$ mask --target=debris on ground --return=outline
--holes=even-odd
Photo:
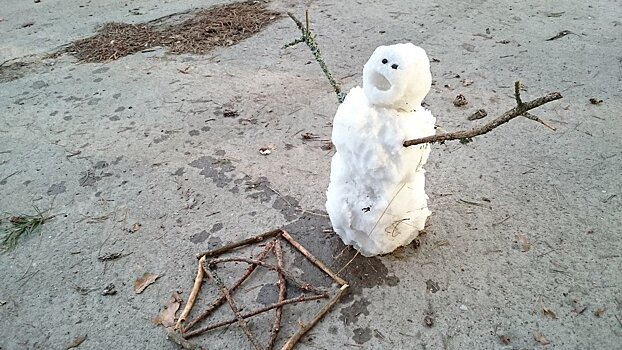
[[[197,11],[189,18],[179,23],[166,25],[161,25],[162,18],[150,22],[134,24],[122,23],[106,23],[97,30],[97,34],[88,38],[77,40],[60,52],[70,53],[83,62],[104,62],[113,60],[157,46],[166,47],[170,53],[178,54],[182,53],[203,54],[217,47],[223,47],[230,46],[257,33],[264,27],[278,18],[279,14],[268,10],[263,2],[252,1],[223,5]]]
[[[428,327],[432,327],[434,325],[434,321],[432,317],[433,316],[427,315],[424,318],[424,325],[426,325]]]
[[[476,120],[481,119],[487,116],[487,112],[483,109],[478,109],[478,110],[471,115],[472,116],[467,117],[467,120],[472,121]]]
[[[134,285],[134,290],[136,294],[139,294],[143,292],[147,287],[155,282],[159,277],[159,275],[151,273],[144,273],[143,276],[142,276],[135,280]]]
[[[548,39],[546,39],[546,41],[550,41],[559,39],[567,35],[572,33],[572,32],[568,30],[565,30],[561,31],[556,35]]]
[[[530,243],[528,238],[527,235],[523,234],[516,234],[516,239],[521,252],[525,252],[529,251],[530,247]]]
[[[464,106],[468,104],[468,102],[465,96],[461,94],[457,95],[453,102],[454,106],[459,107]]]
[[[161,325],[165,327],[171,327],[175,325],[175,316],[180,307],[182,299],[178,293],[173,293],[171,297],[163,308],[153,321],[155,325]]]
[[[130,229],[129,230],[130,233],[134,233],[138,231],[140,229],[142,225],[139,223],[134,223]]]
[[[124,254],[121,252],[117,252],[115,253],[111,253],[102,255],[98,257],[98,261],[99,260],[103,262],[115,260],[133,254],[131,253]]]
[[[316,139],[320,137],[310,132],[306,132],[302,134],[302,139],[306,140],[315,139]]]
[[[594,314],[596,317],[600,317],[604,314],[605,310],[604,308],[597,308],[599,309],[595,310]]]
[[[550,342],[543,334],[543,333],[537,330],[536,329],[533,333],[533,336],[535,340],[539,343],[543,345],[547,345],[551,343]]]
[[[188,342],[187,339],[199,336],[211,330],[237,323],[255,349],[272,349],[276,343],[279,332],[282,325],[283,307],[290,304],[328,299],[327,303],[306,323],[299,322],[296,332],[288,338],[281,350],[292,350],[301,338],[315,326],[345,294],[350,286],[342,279],[314,256],[285,230],[277,229],[197,255],[199,259],[197,273],[191,295],[197,296],[200,292],[204,278],[214,283],[220,291],[220,296],[198,315],[193,319],[186,321],[185,316],[189,315],[195,303],[195,297],[189,298],[180,317],[175,326],[167,331],[167,338],[187,349],[195,349],[197,345]],[[253,310],[238,305],[234,299],[234,293],[253,273],[259,267],[277,272],[278,302]],[[288,244],[330,278],[338,288],[334,293],[301,280],[286,269],[281,242]],[[270,331],[270,335],[267,346],[263,347],[248,326],[247,319],[271,310],[277,310]],[[223,282],[226,271],[222,266],[227,263],[244,263],[248,264],[244,274],[228,287]],[[201,327],[197,327],[227,302],[235,316],[223,321],[216,321]],[[221,257],[231,251],[261,243],[263,250],[253,257],[240,256],[236,257]],[[166,326],[161,320],[174,321],[174,313],[179,309],[174,295],[165,309],[161,311],[155,321]],[[295,297],[288,298],[288,283],[294,286],[302,293]],[[265,261],[272,254],[276,259],[276,265]]]
[[[604,100],[595,98],[590,98],[589,100],[591,104],[596,105],[598,105],[604,102],[602,101]]]
[[[67,350],[79,347],[87,338],[87,336],[86,334],[76,337],[65,349]]]
[[[101,294],[104,296],[113,295],[115,295],[117,292],[116,287],[113,283],[109,283],[104,289]]]
[[[53,216],[47,216],[36,207],[35,206],[36,215],[25,215],[13,216],[7,219],[5,224],[4,220],[0,220],[0,240],[0,246],[10,250],[14,249],[17,245],[20,239],[24,238],[39,230],[41,225],[50,220]]]
[[[238,115],[239,117],[239,112],[236,110],[229,109],[225,109],[223,112],[223,117],[228,118],[236,118]]]

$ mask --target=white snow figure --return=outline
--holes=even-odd
[[[353,88],[339,107],[334,118],[332,140],[337,151],[332,160],[326,207],[334,229],[346,245],[353,245],[364,257],[389,253],[398,247],[411,243],[423,228],[430,213],[427,206],[427,196],[424,189],[425,179],[423,166],[427,161],[430,151],[429,144],[406,147],[402,146],[405,140],[434,135],[435,117],[420,105],[431,87],[431,75],[428,57],[423,49],[410,43],[377,47],[363,70],[363,88],[357,87]]]

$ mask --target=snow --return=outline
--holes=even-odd
[[[326,207],[335,231],[347,245],[352,245],[365,256],[370,256],[389,253],[400,246],[410,244],[423,228],[430,211],[427,206],[427,196],[425,192],[425,172],[423,168],[431,150],[428,144],[405,148],[402,144],[405,140],[434,135],[435,117],[420,105],[430,88],[431,80],[429,62],[424,50],[411,44],[399,44],[377,48],[365,66],[363,73],[363,88],[356,87],[351,90],[335,115],[332,138],[336,151],[332,160]]]

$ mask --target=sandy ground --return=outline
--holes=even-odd
[[[0,61],[30,63],[14,70],[3,69],[0,86],[0,211],[10,215],[33,212],[33,205],[57,215],[37,235],[21,242],[15,250],[0,255],[0,349],[65,349],[77,336],[88,335],[78,349],[176,349],[151,321],[175,290],[188,297],[196,267],[195,253],[284,225],[312,252],[338,271],[353,256],[330,231],[330,222],[323,213],[331,153],[321,149],[321,142],[303,140],[300,133],[309,132],[328,140],[337,101],[306,47],[280,48],[300,34],[286,16],[251,38],[204,56],[167,54],[164,50],[136,54],[108,63],[77,64],[73,57],[41,58],[73,40],[91,35],[97,25],[110,21],[141,22],[217,1],[162,2],[143,0],[126,5],[113,1],[4,0],[0,14]],[[425,101],[446,131],[476,126],[465,118],[481,107],[494,117],[513,106],[512,82],[522,80],[525,100],[558,90],[565,96],[535,112],[558,128],[555,133],[530,120],[517,120],[467,145],[452,143],[435,146],[426,170],[433,214],[419,248],[409,246],[387,256],[365,259],[358,257],[341,273],[352,285],[352,293],[300,342],[300,349],[532,349],[544,346],[533,337],[536,330],[549,340],[551,349],[616,349],[622,344],[622,95],[622,5],[616,1],[581,2],[439,1],[386,1],[372,6],[353,1],[272,2],[271,8],[302,14],[307,7],[325,58],[346,89],[360,84],[363,64],[377,45],[411,41],[425,48],[431,58],[435,85]],[[265,272],[252,280],[238,298],[251,305],[270,303],[275,286]],[[213,349],[249,348],[239,328],[229,327],[200,338]],[[310,266],[287,250],[288,263],[303,279],[326,284]],[[283,332],[290,332],[311,316],[312,306],[288,309]],[[133,281],[147,271],[162,276],[140,295],[133,292]],[[268,316],[250,322],[258,335],[271,322]],[[531,248],[523,253],[515,238],[526,234]],[[452,100],[462,93],[470,104],[454,108]],[[97,257],[114,253],[130,254],[104,263]],[[114,296],[100,294],[112,282],[118,291]],[[564,29],[572,32],[559,39],[546,41]],[[270,156],[259,155],[260,147],[273,147]],[[234,117],[224,117],[225,109],[239,112]],[[590,97],[604,100],[599,106],[589,103]],[[426,315],[434,321],[431,327],[424,325]]]

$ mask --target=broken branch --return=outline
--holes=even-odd
[[[219,255],[239,247],[255,243],[259,243],[263,241],[268,238],[274,237],[280,234],[282,231],[281,229],[277,229],[271,231],[254,236],[222,247],[198,254],[197,255],[197,260],[204,256],[209,257]]]
[[[273,348],[277,338],[280,328],[282,318],[283,308],[281,307],[276,308],[275,317],[271,331],[271,335],[268,344],[267,349],[269,350]],[[287,289],[287,282],[283,274],[279,271],[279,278],[278,282],[279,288],[278,303],[282,302],[286,299]],[[273,249],[277,260],[277,268],[283,271],[284,269],[284,264],[282,248],[279,241],[277,240],[274,245]]]
[[[310,322],[305,325],[301,324],[300,328],[287,342],[280,350],[291,350],[304,335],[319,322],[324,315],[339,301],[342,296],[346,293],[349,286],[348,284],[343,284],[337,293],[316,315]]]
[[[197,275],[196,275],[193,287],[190,294],[187,302],[175,326],[175,330],[179,330],[183,321],[185,321],[193,306],[195,302],[197,296],[200,290],[203,281],[204,273],[203,265],[205,261],[206,257],[201,257],[198,263]]]
[[[310,252],[294,239],[287,231],[283,230],[282,233],[282,237],[285,239],[293,246],[310,261],[339,284],[340,285],[344,285],[348,283],[341,278],[324,264],[319,260],[313,256]]]
[[[213,280],[227,300],[237,320],[240,327],[243,331],[249,340],[254,346],[258,350],[263,350],[263,349],[257,340],[253,335],[250,330],[245,320],[241,315],[239,310],[236,304],[231,296],[229,291],[215,271],[211,270],[209,264],[204,264],[205,272],[209,278]]]
[[[523,116],[529,119],[537,121],[554,130],[553,128],[542,121],[538,118],[530,114],[526,115],[529,110],[536,108],[545,104],[563,98],[559,92],[554,92],[527,102],[521,102],[519,88],[515,90],[517,106],[507,111],[497,118],[486,124],[478,128],[466,131],[451,132],[405,141],[403,145],[406,147],[427,143],[436,143],[454,140],[463,140],[468,139],[485,134],[502,125],[519,116]],[[518,87],[521,83],[517,82]]]
[[[282,275],[288,280],[294,284],[301,289],[320,295],[325,295],[329,294],[326,291],[313,286],[308,283],[300,281],[296,277],[292,275],[288,272],[282,269],[277,266],[272,265],[262,261],[241,257],[231,257],[229,258],[225,258],[213,259],[209,261],[208,266],[212,266],[219,263],[234,262],[243,262],[254,265],[258,265],[277,272]]]
[[[327,296],[321,295],[314,295],[310,296],[300,295],[300,296],[293,298],[288,299],[272,304],[266,306],[253,311],[251,311],[241,315],[242,318],[246,319],[265,312],[290,304],[301,302],[311,301],[320,299],[327,298]],[[237,317],[223,321],[217,322],[195,330],[182,334],[186,338],[190,338],[201,334],[210,330],[235,323],[237,321]]]

